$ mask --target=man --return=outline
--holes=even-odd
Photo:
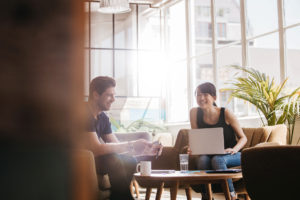
[[[85,139],[86,139],[87,148],[93,152],[95,157],[96,163],[97,173],[102,174],[108,173],[111,185],[111,199],[115,200],[120,199],[133,199],[129,189],[129,186],[136,168],[136,161],[134,157],[127,154],[135,155],[143,151],[147,147],[151,147],[152,144],[142,139],[134,141],[121,143],[112,132],[108,116],[102,111],[108,111],[115,100],[115,88],[116,84],[114,78],[100,76],[93,79],[90,84],[89,93],[89,97],[87,105],[87,131]]]

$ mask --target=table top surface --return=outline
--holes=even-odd
[[[153,173],[152,172],[150,176],[143,176],[139,173],[135,173],[134,176],[137,180],[162,180],[166,181],[171,180],[200,180],[198,179],[205,180],[216,180],[220,179],[237,178],[242,178],[242,174],[241,172],[235,173],[206,173],[205,170],[201,170],[203,171],[196,170],[198,171],[186,171],[188,172],[173,171],[170,173]]]

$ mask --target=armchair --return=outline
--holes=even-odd
[[[300,177],[300,156],[299,158],[300,150],[300,146],[288,146],[284,146],[262,147],[251,148],[245,149],[242,153],[242,167],[243,177],[245,184],[246,188],[251,199],[260,200],[270,199],[274,200],[291,199],[299,199],[299,185],[295,183]]]

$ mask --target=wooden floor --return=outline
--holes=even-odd
[[[178,192],[177,196],[177,200],[186,200],[186,197],[184,189],[179,189]],[[169,189],[164,189],[161,200],[170,200],[170,194]],[[225,200],[224,194],[219,193],[217,194],[214,193],[213,196],[214,200]],[[143,200],[145,199],[145,195],[146,189],[142,188],[139,188],[140,195],[138,199]],[[192,199],[195,200],[201,200],[201,194],[196,192],[192,191]],[[155,200],[156,192],[156,191],[154,188],[152,191],[150,200]]]

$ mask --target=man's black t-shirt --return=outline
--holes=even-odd
[[[87,112],[87,124],[86,131],[89,132],[96,132],[99,138],[105,139],[102,137],[106,134],[108,134],[112,133],[111,124],[107,115],[103,112],[100,113],[97,117],[97,119],[95,119],[88,106],[88,105],[86,106]]]

